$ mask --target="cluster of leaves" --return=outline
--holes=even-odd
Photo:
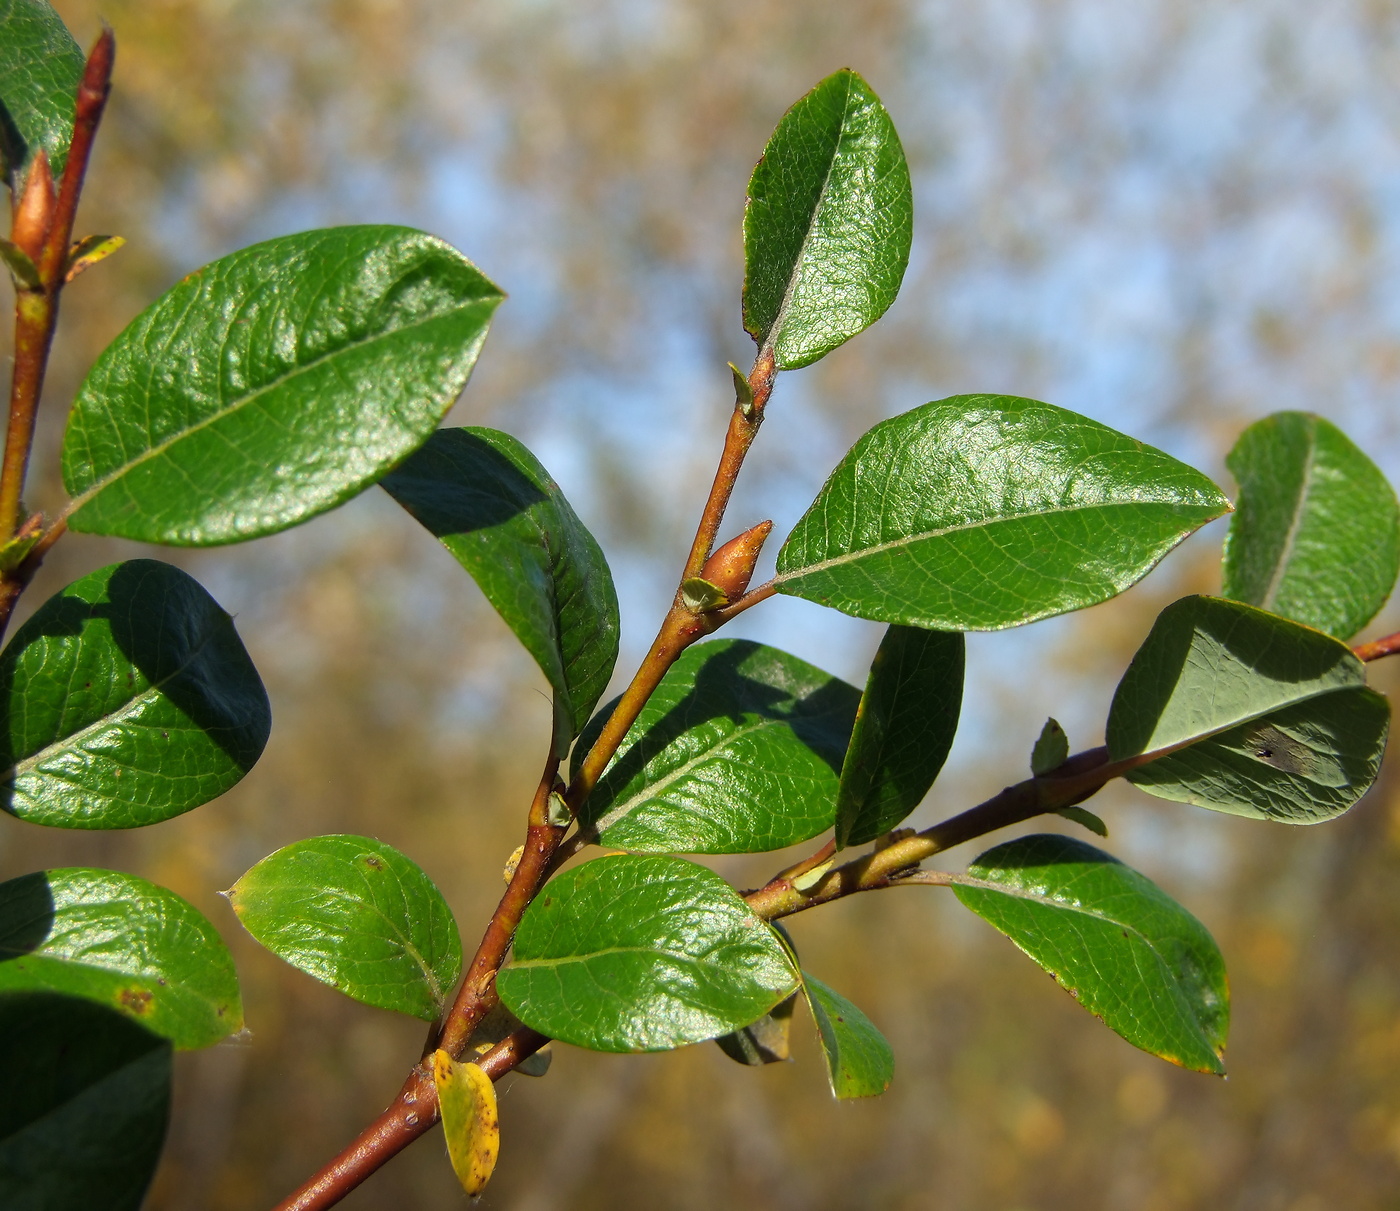
[[[894,1072],[890,1047],[858,1007],[802,970],[790,940],[718,874],[682,856],[769,852],[833,832],[835,851],[886,840],[933,786],[952,744],[963,694],[964,632],[1006,628],[1098,604],[1143,578],[1179,541],[1232,506],[1203,473],[1090,419],[1032,399],[970,394],[922,405],[873,427],[845,456],[781,548],[768,588],[888,625],[863,691],[773,646],[718,639],[689,648],[667,671],[578,813],[579,837],[617,851],[558,872],[526,911],[496,988],[516,1020],[551,1038],[609,1053],[658,1050],[714,1039],[743,1063],[783,1058],[795,998],[808,1002],[838,1098],[882,1093]],[[482,428],[437,429],[468,377],[503,293],[459,253],[428,234],[397,227],[357,226],[286,235],[200,268],[136,318],[93,365],[73,407],[61,453],[71,529],[174,545],[211,546],[277,533],[380,483],[467,570],[536,661],[554,694],[556,751],[579,765],[614,708],[597,708],[618,658],[618,604],[604,555],[540,463],[512,436]],[[1229,458],[1241,492],[1226,544],[1223,597],[1190,596],[1163,610],[1122,679],[1107,717],[1107,763],[1151,796],[1295,825],[1336,817],[1375,781],[1390,714],[1346,642],[1381,608],[1400,570],[1400,516],[1393,491],[1369,460],[1326,420],[1284,412],[1250,427]],[[120,872],[60,868],[0,884],[0,1038],[7,1089],[0,1115],[0,1196],[17,1206],[138,1206],[157,1155],[169,1100],[170,1048],[204,1047],[243,1027],[236,972],[215,927],[174,893]],[[210,802],[251,769],[270,733],[267,696],[227,614],[186,573],[154,560],[132,560],[88,574],[45,603],[0,653],[0,806],[21,819],[62,828],[113,829],[153,824]],[[823,81],[782,118],[749,182],[743,320],[772,372],[808,366],[878,319],[895,298],[908,257],[912,215],[908,169],[889,114],[858,74],[843,70]],[[1223,959],[1204,927],[1148,880],[1099,849],[1055,834],[998,844],[959,873],[933,874],[1131,1043],[1191,1069],[1220,1073],[1229,1013]],[[411,859],[372,838],[340,835],[298,841],[258,862],[228,893],[238,919],[269,951],[359,1001],[434,1022],[445,1012],[464,965],[458,927],[443,897]],[[38,147],[61,159],[83,56],[43,0],[0,2],[0,114],[7,180],[18,189]],[[439,1051],[434,1065],[455,1162],[472,1191],[494,1163],[494,1101],[479,1070]],[[1031,757],[1037,785],[1067,768],[1068,744],[1052,720]]]

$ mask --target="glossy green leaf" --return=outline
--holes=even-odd
[[[1228,988],[1223,959],[1211,936],[1200,922],[1143,876],[1092,846],[1062,836],[1036,835],[1001,845],[981,855],[952,888],[960,901],[999,930],[1054,977],[1080,1003],[1133,1045],[1189,1069],[1220,1074],[1229,1021]]]
[[[0,993],[0,1085],[0,1206],[11,1211],[137,1211],[156,1168],[169,1117],[171,1090],[171,1050],[168,1041],[141,1028],[119,1013],[90,1002],[53,993]]]
[[[912,199],[908,169],[900,142],[888,113],[865,81],[849,69],[828,76],[787,112],[772,135],[750,181],[744,223],[746,273],[743,297],[744,325],[763,351],[772,350],[778,369],[792,369],[811,364],[877,320],[894,301],[907,266],[912,232]]]
[[[738,853],[770,851],[803,841],[834,825],[839,772],[860,698],[854,687],[778,649],[740,640],[717,640],[691,647],[675,662],[627,734],[580,815],[605,845],[641,852]],[[585,754],[609,713],[608,707],[590,726],[575,751]]]
[[[193,272],[134,320],[96,361],[75,401],[63,447],[63,482],[75,501],[71,529],[179,545],[214,545],[275,533],[340,504],[372,483],[429,438],[466,383],[502,293],[459,253],[440,240],[409,228],[358,226],[311,231],[253,245]]]
[[[839,465],[778,554],[777,591],[813,600],[859,617],[943,630],[999,629],[1097,604],[1137,582],[1189,533],[1230,508],[1227,500],[1205,476],[1167,455],[1089,419],[1047,404],[1015,397],[975,395],[930,403],[877,425],[859,440]]]
[[[1161,752],[1157,759],[1127,774],[1128,779],[1152,795],[1228,813],[1295,824],[1316,823],[1336,816],[1356,802],[1376,778],[1389,724],[1387,699],[1366,686],[1364,667],[1343,643],[1315,630],[1234,601],[1193,595],[1164,609],[1118,686],[1109,715],[1106,738],[1112,761]]]
[[[241,1029],[244,1021],[232,955],[211,923],[191,905],[173,892],[133,875],[100,869],[68,868],[29,874],[0,884],[0,991],[49,991],[90,999],[122,1012],[181,1049],[204,1048]]]
[[[780,939],[720,876],[684,859],[650,855],[614,855],[589,862],[555,876],[526,911],[514,943],[512,963],[499,972],[496,985],[503,1001],[525,1024],[552,1037],[592,1050],[617,1052],[665,1050],[731,1033],[759,1018],[797,989],[797,973]]]
[[[183,813],[224,793],[250,770],[265,746],[272,723],[266,693],[229,617],[196,581],[175,567],[152,560],[132,560],[90,573],[45,602],[0,655],[0,806],[21,818],[41,824],[88,829],[125,828],[150,824]]]
[[[416,864],[391,847],[374,839],[346,834],[314,838],[284,847],[256,864],[227,893],[235,913],[252,936],[284,961],[361,1002],[434,1022],[452,992],[461,970],[462,954],[458,928],[441,893]]]
[[[72,136],[76,93],[84,72],[85,56],[56,12],[46,0],[0,0],[0,163],[6,182],[12,189],[21,183],[33,158],[41,148],[46,151],[53,176],[60,176]]]
[[[561,743],[571,741],[586,724],[611,675],[619,649],[619,617],[615,588],[603,553],[545,469],[521,443],[506,434],[480,427],[436,431],[425,446],[383,480],[383,487],[436,537],[471,575],[538,664],[554,690],[561,723]]]
[[[1309,413],[1279,412],[1247,428],[1226,460],[1240,487],[1240,498],[1225,545],[1223,594],[1349,640],[1385,603],[1400,571],[1400,509],[1393,489],[1375,464],[1330,422]]]
[[[944,764],[956,732],[963,690],[964,640],[962,634],[891,625],[876,653],[842,770],[837,806],[836,837],[838,848],[870,842],[905,819],[926,795]]]
[[[894,1059],[892,1050],[881,1033],[857,1006],[804,971],[803,986],[818,1032],[828,1071],[828,1078],[833,1093],[839,1100],[876,1096],[886,1091],[893,1077]]]
[[[1049,773],[1068,760],[1069,753],[1068,737],[1062,726],[1052,717],[1047,720],[1033,747],[1030,763],[1032,774],[1038,777]]]

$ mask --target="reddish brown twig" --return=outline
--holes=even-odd
[[[1400,631],[1373,641],[1358,645],[1352,649],[1354,653],[1363,662],[1374,661],[1393,654],[1400,653]]]

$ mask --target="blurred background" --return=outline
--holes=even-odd
[[[90,360],[138,310],[189,269],[254,240],[319,225],[386,220],[427,228],[461,248],[510,294],[452,422],[503,427],[532,446],[606,548],[621,594],[628,674],[671,595],[733,399],[725,362],[753,357],[739,320],[743,188],[767,135],[788,105],[834,68],[856,67],[882,96],[901,132],[913,172],[917,221],[909,275],[887,319],[813,368],[782,377],[724,537],[770,516],[785,533],[851,442],[877,420],[950,393],[991,390],[1046,399],[1127,431],[1203,468],[1233,492],[1222,458],[1244,424],[1278,408],[1312,409],[1339,423],[1394,479],[1400,478],[1400,2],[1384,0],[590,0],[57,0],[84,47],[106,18],[118,32],[116,85],[78,226],[131,241],[66,295],[30,505],[55,508],[62,416]],[[930,1208],[957,1211],[1400,1208],[1400,775],[1393,774],[1338,823],[1302,830],[1217,816],[1121,790],[1098,797],[1114,851],[1179,897],[1219,938],[1231,971],[1235,1010],[1227,1081],[1182,1072],[1136,1051],[1089,1016],[1005,940],[934,887],[868,896],[793,920],[806,967],[860,1004],[893,1042],[898,1072],[887,1096],[855,1105],[832,1102],[808,1025],[797,1022],[793,1063],[744,1070],[708,1044],[670,1055],[608,1058],[560,1048],[548,1077],[504,1082],[502,1161],[483,1205],[502,1208]],[[265,758],[233,793],[178,820],[134,833],[77,834],[0,819],[0,877],[54,865],[114,865],[168,885],[207,912],[234,946],[243,982],[248,1035],[178,1061],[177,1108],[151,1211],[246,1211],[283,1197],[387,1102],[422,1044],[422,1025],[353,1004],[256,948],[216,893],[275,847],[322,832],[366,832],[404,849],[445,889],[470,949],[497,898],[544,746],[549,710],[540,675],[456,564],[378,490],[295,531],[228,551],[156,553],[195,573],[230,611],[269,688],[276,724]],[[970,640],[968,696],[951,764],[913,823],[929,823],[1020,779],[1044,717],[1059,717],[1076,749],[1099,743],[1111,689],[1159,608],[1182,594],[1219,588],[1217,522],[1124,597],[1080,615]],[[732,632],[775,643],[861,685],[880,628],[782,598],[742,618]],[[344,1204],[350,1208],[453,1208],[462,1203],[436,1134],[397,1159]],[[27,608],[87,570],[148,549],[71,535],[51,555]],[[724,864],[741,886],[761,882],[790,856]],[[1366,635],[1400,627],[1391,607]]]

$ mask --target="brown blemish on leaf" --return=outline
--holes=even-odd
[[[118,994],[118,1002],[123,1010],[139,1015],[143,1015],[149,1011],[154,998],[153,994],[148,990],[137,988],[125,988]]]

